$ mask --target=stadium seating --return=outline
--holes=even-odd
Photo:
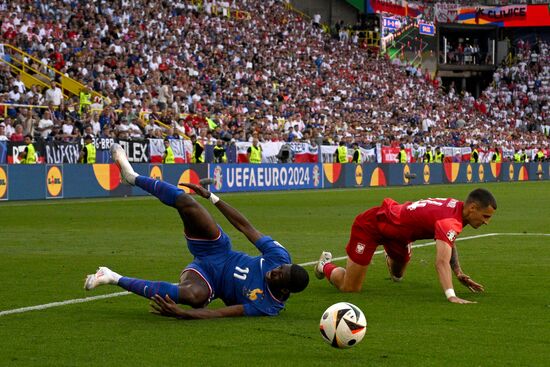
[[[239,10],[219,1],[187,2],[142,0],[98,3],[80,2],[57,2],[55,6],[43,3],[37,9],[24,0],[9,1],[1,11],[1,42],[11,44],[84,84],[107,98],[103,104],[95,103],[80,116],[78,99],[66,100],[63,108],[34,109],[21,115],[22,108],[5,110],[8,139],[19,122],[29,134],[55,139],[37,128],[49,109],[60,140],[69,141],[80,138],[86,129],[97,136],[141,138],[180,134],[201,136],[207,144],[207,130],[213,130],[211,139],[250,141],[255,132],[261,141],[287,141],[296,125],[306,141],[329,144],[343,140],[350,144],[355,141],[364,147],[402,143],[409,148],[415,145],[446,146],[497,145],[511,149],[549,146],[542,127],[550,124],[548,107],[550,71],[548,44],[542,41],[536,44],[519,43],[516,64],[503,66],[496,71],[494,83],[476,100],[470,94],[458,95],[453,89],[445,90],[423,70],[368,53],[351,39],[335,40],[279,0],[238,2]],[[45,90],[26,88],[5,66],[0,65],[1,103],[45,105]]]

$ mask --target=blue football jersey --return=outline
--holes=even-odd
[[[264,275],[269,271],[283,264],[291,264],[291,257],[287,250],[276,241],[267,235],[258,240],[255,244],[262,254],[261,256],[253,257],[241,252],[231,251],[225,263],[221,283],[216,296],[223,300],[226,305],[244,304],[245,316],[277,315],[284,307],[284,303],[276,299],[271,293],[269,289]]]

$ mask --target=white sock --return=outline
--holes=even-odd
[[[111,271],[112,273],[113,278],[115,281],[114,285],[118,284],[118,281],[123,277],[119,274],[113,271]]]
[[[131,185],[135,185],[135,180],[138,175],[133,169],[128,161],[124,160],[122,160],[118,163],[121,165],[121,172],[123,176]]]

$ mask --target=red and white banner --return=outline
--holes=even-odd
[[[378,13],[388,13],[403,16],[408,16],[414,18],[423,13],[426,6],[420,2],[416,3],[402,0],[370,0],[370,4],[373,10]]]
[[[396,147],[382,147],[381,151],[382,157],[382,163],[400,163],[397,161],[397,157],[400,151],[400,148]],[[410,148],[406,148],[405,150],[407,155],[407,162],[411,162],[412,156],[411,150]]]
[[[192,143],[188,140],[170,139],[170,145],[174,153],[176,163],[186,163],[190,162],[192,151]],[[150,157],[150,163],[162,163],[162,159],[165,151],[165,148],[163,139],[149,139]]]
[[[319,149],[319,145],[314,147],[309,144],[303,143],[290,143],[291,148],[294,156],[294,163],[317,163],[318,161]]]
[[[293,162],[300,163],[317,163],[318,159],[319,147],[313,147],[306,143],[288,143],[290,145],[293,155]],[[287,143],[282,142],[269,142],[265,143],[260,143],[262,150],[262,163],[277,163],[278,161],[277,156],[282,146]],[[248,148],[253,144],[249,142],[236,142],[237,159],[237,163],[248,163],[247,152]]]
[[[334,163],[335,161],[334,157],[336,150],[339,147],[336,145],[321,145],[322,161],[324,163]],[[370,149],[366,149],[359,147],[361,154],[361,163],[376,162],[376,149],[374,148]],[[348,162],[352,161],[354,153],[353,149],[347,147],[347,154]]]

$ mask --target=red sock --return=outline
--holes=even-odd
[[[338,267],[332,263],[328,262],[330,263],[326,263],[323,268],[323,272],[328,280],[330,281],[330,277],[332,272]]]

